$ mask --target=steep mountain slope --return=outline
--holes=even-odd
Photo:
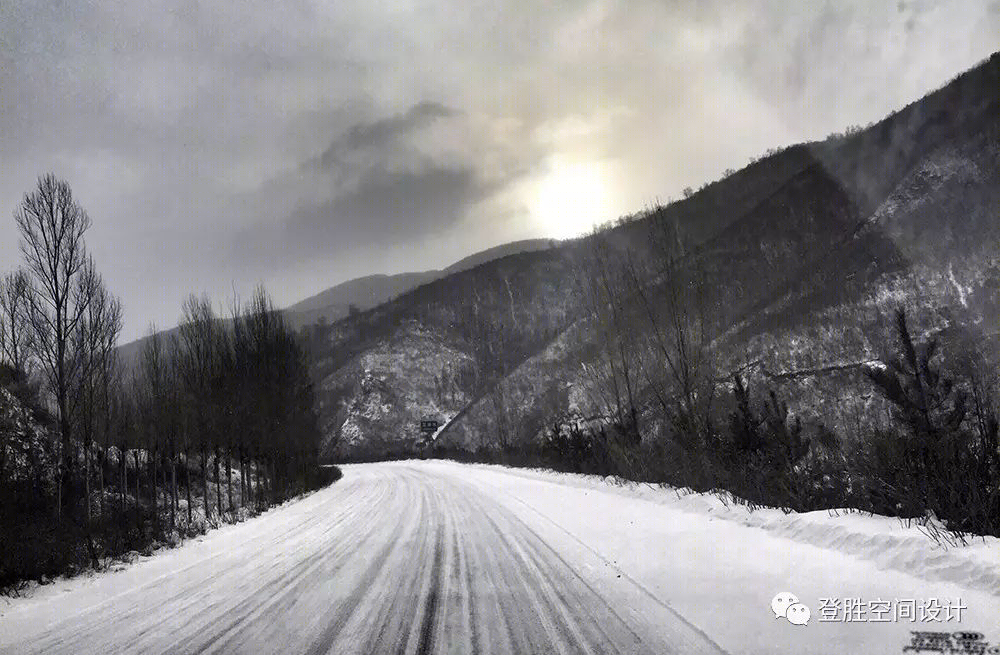
[[[479,285],[490,292],[469,286],[467,278],[452,275],[392,301],[367,315],[347,318],[330,331],[333,337],[319,333],[314,341],[317,362],[315,373],[320,384],[369,348],[379,347],[379,339],[389,340],[402,323],[400,316],[414,316],[412,308],[420,303],[424,309],[415,320],[425,328],[440,331],[444,339],[471,357],[473,372],[463,378],[462,392],[477,398],[494,383],[493,377],[478,370],[491,367],[484,343],[492,338],[504,352],[506,374],[585,314],[582,289],[589,272],[581,267],[580,254],[587,247],[584,239],[545,250],[541,259],[522,254],[493,260],[473,269]],[[817,160],[808,147],[798,146],[774,153],[723,179],[705,186],[699,193],[655,211],[634,217],[613,232],[621,247],[643,249],[648,243],[651,222],[675,224],[685,240],[698,245],[755,212],[773,235],[774,245],[761,245],[757,250],[780,252],[789,235],[782,233],[780,220],[773,220],[767,204],[783,193],[793,196],[783,201],[790,216],[800,199],[821,188],[829,196],[832,182],[817,174]],[[829,210],[817,204],[802,229],[808,234],[810,219],[835,232],[851,213],[842,198]],[[328,421],[328,444],[341,443],[339,412],[352,400],[336,393],[325,400],[323,415]],[[728,242],[720,241],[716,253],[705,251],[705,260],[712,260],[719,276],[728,281],[727,261],[731,256]],[[470,306],[481,304],[479,315],[502,334],[486,335],[470,326]],[[539,285],[558,291],[558,303],[554,306],[532,293]],[[564,365],[572,370],[580,366],[579,352],[566,356]],[[540,261],[560,262],[549,269],[537,266]],[[753,268],[754,251],[742,254]],[[378,427],[373,425],[369,438],[378,440]],[[741,249],[747,242],[741,235],[735,241]],[[523,426],[511,426],[510,432],[523,433]],[[525,325],[534,336],[524,339]],[[791,180],[800,179],[798,185],[787,186]],[[517,305],[517,311],[509,312],[509,305]],[[511,268],[517,275],[503,272]],[[786,257],[796,259],[790,251]]]
[[[718,336],[711,346],[720,380],[736,369],[776,385],[800,417],[856,432],[857,422],[878,420],[880,409],[862,379],[862,366],[880,356],[890,340],[883,319],[897,306],[909,307],[918,335],[939,334],[947,351],[950,343],[976,344],[989,356],[1000,304],[1000,55],[996,55],[950,84],[862,131],[777,152],[675,204],[633,218],[604,236],[621,252],[656,257],[649,247],[651,228],[669,224],[687,245],[679,276],[705,280],[707,304]],[[440,443],[471,448],[508,438],[533,439],[548,418],[568,409],[587,413],[598,390],[583,366],[596,358],[602,338],[584,303],[587,271],[579,258],[590,242],[585,238],[537,255],[506,258],[474,268],[479,287],[471,287],[456,276],[441,279],[363,316],[346,319],[318,346],[327,356],[315,372],[323,380],[368,351],[392,342],[406,317],[469,357],[471,372],[462,379],[456,395],[473,399],[439,436]],[[490,348],[481,342],[499,342],[507,355],[499,377],[481,372],[490,368]],[[352,403],[351,395],[327,398],[330,435],[343,428],[328,410]],[[496,331],[455,330],[470,315],[487,318]],[[534,292],[542,286],[562,291],[559,313],[550,312],[549,295]],[[525,340],[525,325],[544,327]],[[475,290],[490,287],[486,302]]]
[[[529,356],[540,350],[579,315],[579,300],[572,281],[576,278],[575,263],[565,248],[513,254],[428,283],[374,309],[348,317],[332,326],[314,326],[310,341],[329,455],[334,453],[338,445],[355,454],[369,452],[371,445],[387,439],[412,443],[417,439],[417,421],[427,417],[447,421],[474,397]]]
[[[856,414],[871,413],[870,399],[859,397],[858,365],[882,355],[890,338],[880,320],[898,306],[906,306],[920,334],[937,334],[946,349],[952,345],[981,350],[988,363],[996,364],[998,264],[1000,257],[1000,114],[994,101],[978,113],[970,113],[957,106],[954,113],[969,116],[970,125],[952,125],[949,138],[926,151],[855,230],[825,256],[807,262],[803,270],[770,301],[751,313],[726,336],[731,346],[748,361],[757,361],[788,395],[798,400],[803,414],[847,429]],[[999,58],[994,57],[984,67],[995,75]],[[981,69],[970,76],[986,77]],[[996,97],[999,86],[987,91]],[[919,134],[929,131],[921,125]]]

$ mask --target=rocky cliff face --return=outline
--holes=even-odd
[[[352,454],[356,455],[414,448],[425,438],[419,428],[421,420],[434,420],[444,425],[472,399],[459,381],[469,372],[472,361],[469,355],[447,344],[432,332],[413,320],[392,334],[390,338],[345,363],[324,380],[321,389],[326,419],[324,451],[331,454]]]

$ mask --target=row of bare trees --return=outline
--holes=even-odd
[[[208,521],[247,506],[261,506],[280,501],[315,486],[318,481],[317,452],[319,435],[305,351],[261,288],[244,307],[235,306],[228,320],[217,317],[209,300],[192,296],[184,303],[184,318],[177,333],[166,337],[154,332],[144,343],[134,375],[137,431],[152,480],[161,479],[162,484],[151,484],[151,505],[165,508],[171,530],[176,523],[180,502],[178,488],[183,486],[187,524],[194,522],[195,498],[200,492],[202,513]]]
[[[108,291],[86,248],[84,236],[91,223],[66,182],[46,174],[15,211],[24,260],[22,267],[0,279],[0,526],[11,546],[0,553],[0,587],[22,579],[60,573],[79,565],[97,565],[101,557],[143,547],[158,538],[238,515],[243,508],[259,509],[316,486],[321,473],[316,459],[319,436],[305,352],[261,288],[243,307],[237,302],[226,319],[216,315],[209,299],[191,297],[184,303],[182,325],[168,336],[153,332],[133,361],[122,361],[117,345],[123,319],[121,302]]]
[[[11,522],[26,526],[43,516],[50,516],[54,525],[64,524],[73,532],[81,533],[91,560],[98,558],[91,523],[91,446],[98,423],[96,395],[103,390],[123,321],[120,301],[108,291],[86,248],[84,236],[92,221],[76,200],[68,184],[50,174],[39,178],[36,188],[25,196],[13,215],[21,237],[22,266],[0,280],[0,366],[5,384],[3,423],[0,427],[0,490],[6,510],[4,530],[12,530]]]

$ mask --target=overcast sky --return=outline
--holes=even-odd
[[[177,323],[181,301],[189,292],[207,292],[220,303],[262,281],[283,306],[355,276],[443,267],[472,252],[520,237],[566,237],[711,180],[773,146],[811,139],[877,119],[935,88],[1000,47],[1000,1],[691,1],[385,2],[366,0],[112,3],[99,0],[4,0],[0,13],[0,268],[11,269],[20,261],[12,212],[40,174],[50,171],[67,180],[94,221],[87,242],[109,286],[126,306],[125,341],[143,334],[151,321],[163,327]]]

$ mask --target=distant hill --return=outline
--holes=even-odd
[[[406,291],[441,276],[439,270],[391,275],[376,274],[350,280],[332,287],[287,308],[286,315],[296,328],[323,320],[333,322],[347,315],[352,306],[359,310],[369,309]]]
[[[333,286],[294,304],[283,310],[288,321],[295,330],[324,321],[332,323],[348,315],[352,306],[360,311],[368,310],[421,285],[443,276],[471,268],[497,258],[520,252],[526,252],[554,247],[559,241],[547,239],[528,239],[502,244],[468,256],[442,270],[396,274],[392,275],[375,274],[353,279]],[[118,347],[119,354],[125,362],[134,362],[147,336]],[[167,337],[178,332],[176,327],[159,332]]]
[[[511,255],[524,252],[529,252],[557,247],[560,241],[550,239],[528,239],[502,244],[474,254],[464,258],[444,269],[442,274],[451,274],[474,268],[479,265]]]
[[[499,245],[471,255],[441,270],[406,273],[392,275],[376,274],[350,280],[320,292],[287,308],[286,315],[296,329],[318,322],[321,318],[330,323],[347,316],[351,307],[361,310],[370,309],[414,288],[443,276],[472,268],[485,262],[512,254],[543,249],[555,246],[558,241],[546,239],[529,239]]]

